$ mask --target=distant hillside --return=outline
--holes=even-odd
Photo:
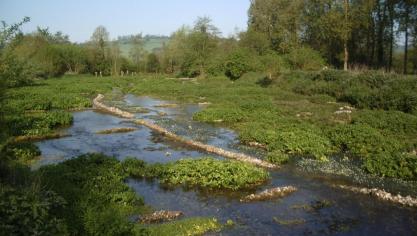
[[[169,41],[169,37],[165,36],[161,36],[145,35],[142,40],[144,41],[144,49],[149,52],[151,52],[155,50],[155,49],[159,49],[162,48],[163,44],[168,42]],[[132,46],[131,39],[130,41],[131,36],[120,36],[122,37],[118,37],[119,46],[123,55],[127,57],[129,56],[129,52]]]

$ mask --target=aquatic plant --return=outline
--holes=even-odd
[[[267,155],[266,160],[272,163],[279,165],[286,164],[290,159],[289,155],[279,150],[274,150],[276,151],[269,152]]]
[[[195,186],[216,189],[228,189],[235,190],[252,187],[264,183],[269,177],[268,172],[252,165],[235,161],[223,160],[217,160],[210,157],[198,159],[183,159],[172,163],[148,165],[141,160],[127,159],[122,165],[127,172],[134,177],[158,177],[162,183],[170,185],[178,185]]]
[[[174,185],[183,184],[190,186],[198,186],[212,188],[222,188],[235,190],[245,188],[256,186],[266,181],[269,177],[268,172],[257,167],[247,164],[234,161],[222,161],[211,158],[204,158],[200,159],[184,159],[167,165],[161,177],[161,182]]]
[[[143,212],[144,208],[144,204],[143,199],[130,189],[124,181],[127,176],[118,160],[99,154],[88,154],[64,162],[56,165],[42,167],[38,172],[42,178],[42,182],[52,190],[65,199],[69,207],[57,214],[65,218],[70,234],[77,234],[102,235],[110,232],[113,234],[124,234],[131,233],[133,229],[133,224],[129,222],[127,218],[129,214]]]

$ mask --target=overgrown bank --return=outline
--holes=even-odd
[[[417,131],[416,101],[417,81],[413,78],[374,72],[358,73],[348,73],[337,71],[323,71],[321,72],[293,72],[284,74],[278,79],[270,81],[261,74],[253,73],[246,74],[239,80],[231,81],[223,77],[217,77],[187,81],[166,79],[156,76],[149,76],[118,79],[113,78],[69,77],[39,81],[37,86],[30,86],[12,89],[8,91],[6,122],[12,136],[53,134],[53,128],[71,123],[71,118],[63,109],[77,109],[91,106],[91,99],[99,92],[106,93],[116,86],[126,93],[130,92],[139,95],[152,95],[185,102],[208,102],[213,103],[208,108],[194,115],[195,120],[218,123],[236,129],[242,142],[249,144],[257,143],[268,150],[268,160],[279,164],[287,162],[293,156],[303,156],[323,160],[330,159],[333,153],[343,152],[347,157],[357,160],[366,171],[376,175],[406,179],[416,179],[416,157],[417,139],[414,135]]]

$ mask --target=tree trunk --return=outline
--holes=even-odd
[[[390,27],[390,44],[389,59],[387,71],[390,72],[391,72],[393,59],[393,55],[394,37],[394,4],[396,4],[392,1],[390,1],[389,6]]]
[[[386,20],[386,16],[385,16],[387,4],[385,2],[382,10],[381,8],[380,1],[378,1],[378,15],[377,13],[378,21],[378,26],[377,45],[377,64],[378,68],[381,68],[384,64],[384,32]]]
[[[404,54],[404,64],[403,73],[406,74],[407,74],[408,55],[408,30],[409,12],[410,8],[408,4],[406,2],[405,23],[405,37]]]
[[[349,32],[348,25],[348,12],[349,4],[348,0],[344,0],[345,16],[345,30],[344,35],[345,33],[344,40],[344,71],[347,71],[348,69],[348,64],[349,56],[347,44]]]

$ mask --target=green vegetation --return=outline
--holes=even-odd
[[[387,74],[375,72],[353,73],[343,72],[332,70],[325,70],[323,71],[307,74],[303,74],[294,81],[295,85],[293,89],[295,92],[306,95],[326,94],[335,98],[341,102],[346,102],[351,104],[358,108],[393,110],[402,111],[408,113],[414,113],[417,108],[416,96],[415,91],[417,87],[417,80],[412,77],[404,77],[394,74]]]
[[[235,190],[245,188],[252,187],[264,182],[268,177],[268,173],[264,170],[244,163],[233,161],[219,161],[212,158],[197,159],[199,160],[187,159],[181,160],[171,164],[168,164],[161,177],[161,182],[173,185],[184,184],[191,186],[198,186],[212,188],[223,188]]]
[[[8,163],[10,167],[4,166],[6,160],[2,158],[2,187],[0,191],[0,206],[1,214],[0,230],[6,234],[21,234],[68,235],[80,234],[87,235],[119,235],[133,232],[133,224],[127,221],[127,216],[133,213],[144,211],[143,200],[134,193],[123,181],[127,176],[123,171],[120,164],[117,160],[97,154],[84,156],[56,165],[44,167],[37,171],[31,172],[26,165],[22,165],[12,157],[15,153],[7,152],[2,155],[11,158]],[[8,169],[13,171],[7,173]]]
[[[335,101],[340,91],[335,86],[345,88],[352,84],[349,80],[360,80],[358,78],[381,78],[394,82],[402,83],[411,79],[405,79],[396,75],[385,75],[381,77],[379,72],[352,73],[348,73],[337,71],[325,71],[318,73],[297,72],[284,72],[279,80],[273,81],[266,87],[261,83],[263,76],[255,73],[247,73],[239,80],[232,82],[222,77],[200,80],[196,83],[171,80],[157,79],[150,81],[141,81],[140,85],[132,87],[132,92],[138,94],[146,94],[188,102],[200,102],[202,96],[213,105],[195,114],[193,118],[198,121],[220,123],[238,131],[240,140],[245,143],[255,142],[265,145],[269,151],[268,160],[275,163],[281,163],[286,162],[288,157],[297,156],[312,157],[316,159],[323,160],[329,159],[334,152],[348,152],[355,156],[365,170],[375,175],[396,177],[386,172],[405,171],[406,175],[398,173],[397,177],[415,180],[416,176],[405,169],[415,170],[414,159],[406,158],[397,159],[398,155],[405,152],[412,152],[417,146],[417,141],[414,134],[416,114],[401,111],[369,110],[358,107],[349,114],[334,114],[347,104]],[[375,162],[375,156],[384,156],[392,161]],[[378,84],[378,82],[362,82],[364,88],[370,88],[370,84]],[[385,88],[373,86],[374,95]],[[309,79],[330,74],[327,79]],[[392,96],[392,103],[404,101]],[[408,88],[404,86],[406,93],[416,94]],[[322,93],[323,89],[333,93]],[[341,78],[335,82],[331,80],[335,78]],[[362,92],[368,94],[368,89]]]
[[[15,188],[6,183],[0,190],[0,230],[6,234],[17,234],[21,235],[41,233],[47,235],[185,235],[200,235],[206,232],[219,230],[223,227],[213,218],[189,218],[160,225],[142,225],[129,221],[128,217],[135,214],[145,214],[151,210],[144,205],[143,199],[130,189],[124,181],[132,170],[138,171],[143,169],[136,169],[141,161],[126,161],[122,163],[113,158],[97,154],[88,154],[54,165],[46,166],[34,172],[25,169],[17,176],[25,178],[20,181],[19,188]],[[25,182],[30,179],[37,181],[32,184]],[[135,169],[125,169],[127,165],[132,168],[135,163]],[[6,150],[16,150],[10,147]],[[5,155],[15,155],[9,152]]]
[[[289,155],[282,152],[282,151],[277,150],[269,153],[268,154],[266,158],[266,160],[272,163],[279,165],[286,164],[290,159]]]
[[[12,157],[14,158],[16,162],[23,164],[29,164],[31,160],[33,162],[34,158],[38,157],[42,154],[41,153],[39,149],[35,144],[31,143],[16,143],[5,146],[5,147],[3,151],[5,156]]]
[[[253,187],[265,182],[269,176],[265,170],[244,163],[233,161],[222,161],[207,157],[209,158],[195,159],[184,159],[173,163],[163,164],[146,165],[143,161],[132,159],[127,159],[123,164],[126,172],[135,177],[142,177],[151,178],[155,177],[159,178],[162,183],[170,185],[177,185],[196,186],[214,189],[228,189],[235,190]]]
[[[0,230],[3,235],[32,235],[36,234],[49,235],[68,235],[67,226],[62,218],[55,215],[56,211],[63,211],[66,201],[61,197],[50,191],[40,191],[37,187],[25,188],[21,188],[17,189],[3,184],[0,190],[0,218]]]
[[[42,167],[39,171],[41,175],[43,184],[48,187],[66,200],[68,206],[60,213],[64,218],[69,230],[70,234],[105,235],[115,235],[132,234],[133,224],[127,221],[127,216],[131,214],[143,212],[144,206],[143,199],[139,197],[136,193],[125,184],[124,180],[127,176],[123,170],[120,163],[116,159],[97,154],[81,156],[54,166],[50,166]]]
[[[196,217],[194,218],[190,218],[162,224],[148,226],[144,226],[136,225],[135,227],[135,231],[137,235],[148,235],[152,236],[165,235],[177,236],[188,235],[192,236],[193,235],[202,235],[208,232],[216,231],[220,231],[222,225],[214,218],[208,218]]]

